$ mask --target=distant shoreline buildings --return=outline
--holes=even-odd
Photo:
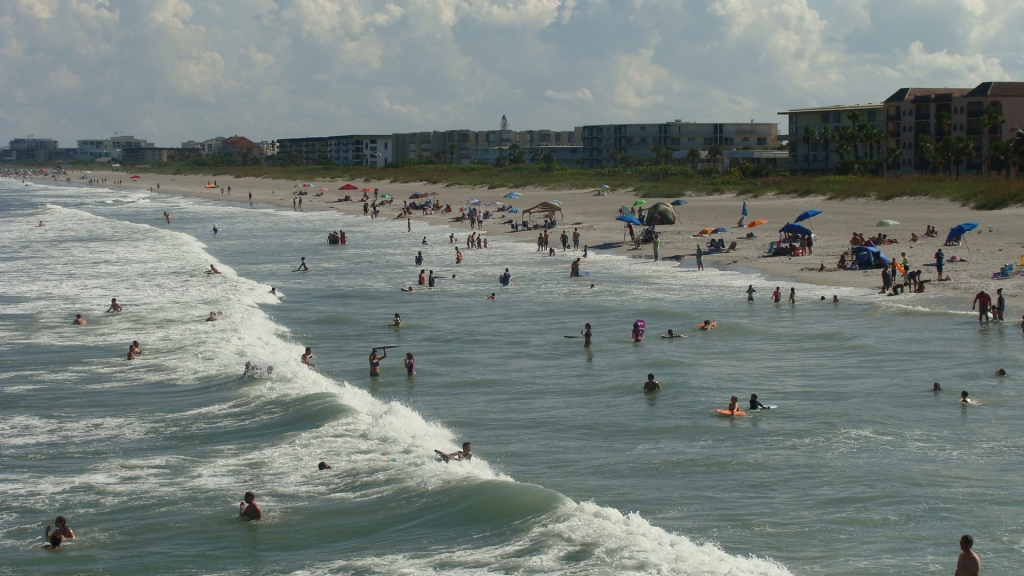
[[[909,173],[934,170],[936,158],[942,158],[948,170],[956,160],[967,170],[980,170],[986,159],[1024,124],[1024,82],[985,82],[973,88],[902,88],[881,102],[794,109],[778,113],[788,117],[788,134],[779,135],[776,123],[735,122],[727,123],[670,122],[586,125],[566,131],[539,129],[517,131],[509,129],[503,116],[500,130],[449,129],[437,131],[282,138],[257,143],[239,135],[184,142],[177,148],[160,148],[148,141],[125,135],[77,141],[77,148],[62,148],[51,138],[14,138],[0,153],[0,160],[10,162],[87,160],[135,165],[229,154],[241,163],[308,164],[384,167],[396,162],[502,163],[515,153],[518,163],[546,163],[588,169],[619,165],[631,161],[686,164],[696,167],[736,168],[740,163],[767,164],[773,169],[801,173],[824,173],[840,170],[851,161],[863,161],[888,172]]]

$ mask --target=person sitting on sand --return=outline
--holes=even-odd
[[[862,238],[855,232],[849,242],[850,246],[862,246],[863,242]]]
[[[75,535],[67,524],[66,519],[62,516],[58,516],[54,521],[55,528],[51,533],[51,525],[45,526],[45,537],[48,543],[43,547],[47,549],[59,549],[64,539],[74,539]]]
[[[643,388],[644,392],[651,392],[656,391],[661,389],[660,384],[654,378],[654,374],[652,373],[647,375],[647,381],[644,383]]]
[[[78,325],[83,326],[87,324],[87,323],[81,314],[76,314],[76,317],[74,321],[73,320],[73,325]]]
[[[919,241],[919,237],[914,233],[912,232],[910,240],[910,242],[914,243]]]
[[[118,303],[116,298],[112,298],[110,307],[106,311],[107,313],[112,312],[119,313],[123,310],[122,306]]]

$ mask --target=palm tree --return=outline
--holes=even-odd
[[[825,163],[825,170],[828,171],[830,160],[830,142],[836,137],[836,133],[831,126],[826,124],[818,131],[817,139],[822,143]]]
[[[530,157],[530,164],[537,164],[543,162],[544,155],[539,151],[534,151]]]
[[[809,174],[811,170],[811,144],[817,141],[817,133],[811,126],[805,126],[801,139],[806,147],[807,170]]]
[[[898,148],[887,148],[883,156],[883,173],[885,175],[890,167],[897,171],[903,156],[903,151]]]
[[[672,153],[671,149],[667,148],[661,144],[657,144],[652,147],[651,152],[653,153],[658,164],[669,164],[671,161]]]
[[[857,136],[854,130],[850,126],[842,125],[838,128],[836,137],[837,141],[836,150],[840,155],[841,160],[845,160],[845,156],[852,151],[856,154],[856,148]],[[840,149],[842,149],[843,153],[839,153]]]
[[[1012,143],[1004,140],[998,140],[990,145],[989,159],[997,164],[997,173],[1002,172],[1005,168],[1007,180],[1010,178],[1014,156]]]
[[[947,173],[951,175],[951,162],[953,154],[953,149],[955,145],[953,138],[945,137],[940,139],[935,147],[935,156],[937,161],[940,165],[943,173]]]
[[[696,165],[697,161],[701,159],[701,152],[699,148],[693,147],[695,148],[690,148],[687,154],[687,159],[691,160],[693,170],[696,170]]]
[[[840,158],[840,162],[844,161],[847,154],[851,153],[851,147],[849,141],[845,138],[840,138],[837,142],[835,146],[835,150]],[[840,127],[843,128],[848,128],[846,127]]]
[[[858,143],[864,140],[863,135],[865,124],[864,115],[859,111],[855,110],[850,112],[847,117],[851,125],[852,139],[851,143],[855,157],[855,160],[860,160],[858,145]]]
[[[709,149],[708,154],[710,161],[712,165],[717,167],[717,159],[723,155],[723,148],[719,145],[714,145]]]
[[[1018,172],[1019,174],[1019,167],[1024,161],[1024,131],[1017,129],[1015,132],[1015,136],[1012,141],[1012,151],[1017,164]]]
[[[519,145],[513,142],[508,149],[508,160],[509,164],[518,165],[525,164],[526,158],[525,154]]]
[[[454,144],[449,144],[448,149],[448,154],[450,159],[450,163],[455,163],[455,159],[457,150],[457,146],[453,143]]]
[[[991,136],[994,129],[1001,126],[1005,121],[998,108],[990,103],[984,110],[982,116],[978,119],[979,127],[983,129],[984,146],[983,151],[989,155],[987,159],[983,155],[982,168],[982,173],[985,174],[986,161],[991,159],[990,144]],[[996,131],[997,135],[1002,131]]]
[[[920,133],[917,137],[917,145],[915,148],[915,155],[920,161],[928,167],[926,169],[930,171],[932,167],[934,158],[934,141],[928,134]]]
[[[960,166],[975,154],[974,145],[971,140],[964,136],[958,136],[952,140],[951,151],[952,159],[956,167],[956,178],[958,179],[960,175]]]

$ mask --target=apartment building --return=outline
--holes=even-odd
[[[60,148],[57,140],[50,138],[36,138],[31,134],[26,138],[15,138],[9,141],[8,147],[0,151],[0,160],[5,161],[67,161],[74,160],[77,156],[77,148]]]
[[[788,166],[790,170],[808,172],[825,172],[833,169],[841,159],[835,150],[836,140],[813,138],[808,142],[803,138],[808,127],[815,135],[820,135],[825,127],[830,128],[834,132],[838,132],[844,127],[853,128],[851,117],[859,116],[861,120],[880,129],[884,129],[883,104],[879,103],[842,105],[796,109],[778,113],[788,116],[788,134],[779,137],[789,143],[789,159]]]
[[[153,143],[130,136],[122,135],[104,139],[88,140],[77,140],[78,159],[102,161],[120,160],[122,151],[128,149],[156,147]]]
[[[571,168],[581,168],[583,163],[583,146],[557,145],[541,145],[539,146],[524,146],[522,150],[527,164],[544,163],[541,158],[549,154],[553,157],[555,163],[561,164]],[[478,147],[473,149],[472,162],[483,162],[494,164],[502,152],[507,152],[507,148],[489,147]]]
[[[675,152],[696,148],[706,150],[714,146],[719,146],[725,149],[770,149],[779,146],[777,123],[699,123],[676,120],[672,122],[650,124],[588,125],[578,128],[584,157],[584,167],[595,168],[614,164],[616,155],[620,154],[643,160],[655,159],[654,146],[661,146]]]
[[[393,135],[347,135],[339,136],[281,139],[277,141],[279,155],[288,156],[295,153],[303,164],[313,164],[327,159],[338,165],[347,166],[365,166],[384,167],[393,160]]]
[[[454,130],[405,133],[396,133],[392,135],[394,143],[394,161],[415,160],[436,160],[449,161],[459,164],[469,164],[472,160],[472,151],[477,145],[479,133],[468,129],[458,129]]]

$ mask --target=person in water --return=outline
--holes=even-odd
[[[418,277],[418,285],[422,286],[426,286],[426,282],[425,269],[421,269],[421,270]]]
[[[732,396],[727,410],[732,414],[735,414],[738,410],[738,396]]]
[[[219,231],[219,229],[216,223],[215,222],[212,229],[215,236]]]
[[[389,325],[392,326],[397,327],[401,326],[401,319],[400,314],[396,312],[394,315],[394,321]]]
[[[313,357],[313,353],[311,347],[306,347],[304,352],[300,358],[301,362],[306,365],[311,367],[315,367],[315,364],[312,363]]]
[[[138,356],[143,354],[140,348],[139,342],[136,340],[130,345],[127,358],[129,360],[134,360]]]
[[[580,270],[580,258],[577,258],[571,265],[570,274],[570,278],[579,277],[581,273]]]
[[[83,318],[81,314],[76,314],[76,317],[74,321],[73,320],[73,325],[78,325],[83,326],[87,324],[86,320]]]
[[[217,321],[218,319],[216,312],[212,311],[211,310],[209,317],[204,321],[208,322]]]
[[[455,248],[456,254],[456,262],[455,262],[457,265],[462,263],[463,257],[462,253],[461,252],[458,247]]]
[[[769,409],[769,408],[763,405],[758,399],[758,394],[751,394],[749,401],[749,408],[751,411]]]
[[[591,347],[592,333],[592,328],[590,323],[585,323],[585,329],[580,333],[584,338],[584,348],[588,348]]]
[[[444,454],[444,457],[449,460],[464,461],[462,460],[469,461],[472,459],[471,446],[471,442],[464,442],[462,446],[462,450],[451,453]]]
[[[301,261],[299,267],[294,271],[309,271],[308,267],[306,263],[306,259],[305,257],[301,257]]]
[[[699,327],[700,330],[708,331],[716,327],[718,323],[713,323],[710,319],[706,319]]]
[[[412,286],[407,287],[409,288],[402,288],[401,291],[406,292],[414,292],[414,290]]]
[[[933,385],[933,389],[931,389],[935,392],[938,392],[942,391],[940,384],[937,382],[936,381]]]
[[[278,295],[275,287],[272,287],[268,294],[271,294],[276,296]]]
[[[327,470],[332,468],[331,466],[324,461],[321,461],[318,465],[318,470]]]
[[[757,291],[751,286],[753,285],[748,285],[748,289],[746,291],[748,298],[749,303],[754,301],[754,299],[753,294]]]
[[[1004,368],[1000,367],[996,372],[996,376],[1007,376],[1007,373]]]
[[[105,312],[112,312],[119,313],[123,310],[122,306],[118,303],[116,298],[112,298],[110,307]]]
[[[222,274],[222,272],[217,269],[212,263],[210,266],[210,270],[206,272],[208,273],[206,274],[211,274],[215,275]]]
[[[661,389],[660,383],[654,379],[654,373],[647,374],[647,381],[644,383],[643,388],[644,392],[651,392],[656,391]]]
[[[509,268],[505,268],[505,272],[500,276],[500,283],[504,286],[510,286],[513,284],[512,277],[510,273]]]
[[[965,389],[963,392],[962,390],[960,397],[961,397],[960,402],[963,404],[971,404],[974,402],[969,398],[969,394]]]
[[[250,521],[259,520],[263,518],[263,513],[260,507],[255,501],[255,494],[248,490],[244,495],[244,499],[239,506],[239,515]]]
[[[66,519],[62,516],[58,516],[54,523],[55,529],[51,532],[51,525],[45,526],[45,539],[49,542],[43,547],[49,549],[59,549],[64,539],[74,539],[75,535],[67,524]]]
[[[978,576],[980,572],[980,557],[972,550],[973,544],[973,538],[966,534],[961,537],[960,542],[961,553],[958,557],[957,566],[954,576]]]
[[[681,338],[681,336],[677,334],[674,333],[672,329],[668,329],[666,337],[669,338]]]
[[[404,364],[407,370],[407,375],[411,376],[415,375],[415,361],[412,353],[407,353],[404,362]]]
[[[423,254],[422,256],[422,251],[418,251],[415,260],[415,265],[419,266],[423,265],[424,261]]]
[[[496,293],[491,292],[493,293],[486,298],[488,300],[495,300],[496,298]]]
[[[373,348],[369,357],[370,373],[371,377],[380,377],[380,361],[386,358],[386,348],[382,349],[384,355],[380,356],[377,355],[377,348]]]
[[[635,322],[632,328],[631,336],[634,342],[641,342],[643,338],[644,330],[640,326],[639,322]]]
[[[436,284],[436,281],[433,270],[429,270],[428,281],[428,287],[430,288],[434,288]]]

